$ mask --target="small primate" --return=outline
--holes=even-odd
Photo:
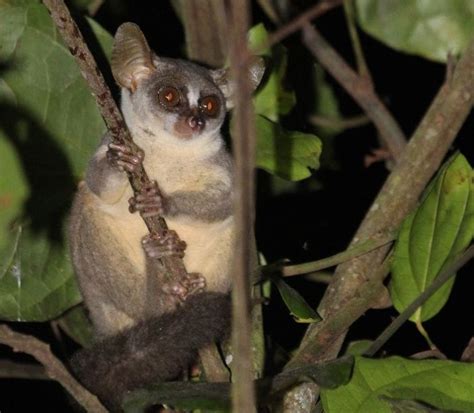
[[[125,393],[148,384],[175,378],[195,359],[198,349],[223,338],[229,327],[231,275],[236,234],[233,215],[233,181],[232,162],[220,132],[226,112],[231,106],[233,86],[225,69],[211,70],[187,61],[159,57],[151,51],[144,36],[136,24],[126,23],[120,26],[115,36],[111,62],[114,78],[121,88],[121,107],[127,125],[135,142],[144,152],[133,156],[127,146],[114,144],[107,133],[89,164],[84,182],[80,186],[73,205],[69,233],[69,238],[73,263],[83,298],[93,324],[96,339],[93,348],[80,350],[72,359],[73,369],[84,384],[95,393],[113,410],[117,410]],[[168,282],[159,258],[169,255],[183,256],[188,275],[184,280]],[[125,171],[132,171],[141,163],[159,186],[151,185],[134,197]],[[170,229],[163,237],[147,235],[145,224],[136,211],[144,214],[164,216]],[[251,65],[249,76],[255,89],[261,79],[265,67],[260,60]]]

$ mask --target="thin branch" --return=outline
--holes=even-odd
[[[372,238],[357,244],[342,252],[326,258],[311,262],[300,264],[285,266],[281,268],[281,275],[286,277],[310,273],[332,267],[360,256],[390,243],[396,238],[392,231],[391,233]]]
[[[349,33],[355,57],[359,75],[362,77],[371,78],[370,72],[364,56],[364,54],[360,40],[355,23],[354,18],[354,0],[344,0],[344,12]]]
[[[306,11],[300,14],[294,19],[284,25],[274,32],[269,34],[267,42],[262,49],[266,49],[280,42],[287,37],[299,30],[309,22],[321,16],[332,9],[342,4],[342,0],[322,0]]]
[[[381,138],[395,160],[399,160],[406,144],[406,138],[401,129],[396,121],[376,94],[373,85],[368,77],[359,76],[310,24],[306,24],[303,30],[303,41],[306,46],[321,65],[325,69],[331,74],[346,91],[364,110],[367,115],[372,121],[377,129]]]
[[[232,0],[229,5],[229,25],[231,29],[230,58],[230,65],[232,77],[236,85],[234,114],[233,143],[235,166],[235,185],[236,193],[234,207],[235,225],[237,233],[236,250],[233,279],[232,301],[233,305],[232,334],[232,345],[233,361],[231,366],[233,375],[232,398],[233,411],[251,413],[256,411],[255,391],[252,380],[254,376],[253,371],[251,333],[250,275],[252,271],[254,248],[251,239],[253,233],[254,211],[255,138],[255,130],[253,108],[251,102],[251,86],[249,78],[247,36],[250,20],[250,6],[248,0]]]
[[[332,118],[314,115],[309,118],[309,122],[314,126],[319,127],[339,129],[349,129],[364,126],[370,123],[372,121],[364,114],[346,118]]]
[[[438,275],[426,290],[422,293],[383,331],[364,354],[369,357],[374,356],[381,348],[394,334],[415,312],[422,305],[452,277],[456,274],[456,272],[474,257],[474,246],[470,246],[463,254],[444,269]]]
[[[0,360],[0,379],[18,379],[41,380],[50,380],[50,378],[46,375],[44,367],[38,364],[17,363],[9,360]]]
[[[54,22],[64,41],[73,56],[95,99],[102,117],[115,142],[129,146],[135,155],[139,149],[133,141],[128,129],[107,85],[98,67],[77,26],[73,20],[63,0],[42,0],[48,9]],[[166,273],[174,279],[185,278],[186,272],[182,259],[174,256],[162,258],[162,262],[166,269]],[[143,167],[132,173],[128,173],[129,180],[135,195],[145,186],[151,182]],[[166,221],[161,217],[142,217],[150,233],[162,235],[167,229]]]
[[[0,325],[0,343],[7,345],[17,352],[21,352],[29,354],[39,361],[44,367],[46,375],[52,379],[60,383],[75,399],[75,400],[89,412],[100,413],[106,413],[107,411],[102,405],[96,397],[87,390],[70,374],[62,362],[53,355],[48,345],[32,336],[26,335],[12,331],[7,325]]]

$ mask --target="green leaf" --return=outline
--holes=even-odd
[[[23,226],[17,226],[16,231],[15,247],[6,270],[0,274],[0,318],[13,321],[44,321],[57,317],[68,308],[79,303],[81,300],[71,268],[67,252],[63,246],[49,242],[46,237],[37,237],[29,231],[23,231]]]
[[[395,357],[379,360],[356,357],[354,372],[349,383],[334,390],[323,390],[321,394],[324,410],[329,413],[388,413],[392,411],[389,403],[383,397],[387,397],[408,400],[416,400],[441,409],[469,412],[474,412],[474,364],[465,363],[443,360],[411,360]]]
[[[457,55],[463,52],[474,35],[474,2],[470,0],[454,0],[449,1],[443,0],[411,0],[407,1],[393,0],[355,0],[356,12],[358,23],[365,31],[392,48],[408,53],[419,55],[426,58],[442,62],[446,61],[449,53]]]
[[[280,277],[274,275],[270,278],[277,288],[285,304],[297,323],[312,323],[321,321],[321,317],[317,313],[296,290],[291,287]]]
[[[60,326],[66,333],[70,337],[75,341],[85,347],[92,343],[93,337],[93,332],[92,325],[87,316],[83,305],[79,305],[66,312],[58,321]]]
[[[29,194],[29,190],[26,179],[24,175],[22,167],[12,143],[7,140],[4,134],[0,129],[0,274],[3,273],[6,262],[5,257],[9,257],[12,253],[13,244],[10,233],[11,225],[14,220],[19,217],[19,212],[24,202],[27,198]],[[0,112],[3,112],[4,105],[0,104]]]
[[[287,180],[291,180],[295,181],[307,178],[311,175],[311,169],[317,169],[319,166],[319,157],[321,153],[321,141],[315,135],[300,132],[290,131],[286,131],[277,124],[261,116],[256,116],[257,143],[257,158],[256,163],[258,167]]]
[[[59,144],[67,158],[73,176],[81,176],[87,161],[105,130],[105,126],[96,107],[95,102],[68,49],[62,42],[45,7],[39,1],[29,0],[3,0],[0,4],[0,37],[2,41],[0,52],[0,61],[6,62],[6,68],[2,76],[3,81],[10,90],[20,110],[27,113],[35,120],[43,126],[55,143]],[[92,28],[105,52],[110,53],[113,38],[95,23],[89,19]]]
[[[392,413],[457,413],[451,409],[450,411],[433,408],[427,404],[418,402],[414,400],[406,400],[390,398],[385,396],[381,398],[386,401],[390,406]]]
[[[279,44],[271,49],[262,49],[268,39],[268,33],[263,24],[258,24],[249,31],[249,48],[259,53],[260,55],[269,57],[263,84],[258,90],[254,98],[255,112],[277,123],[280,116],[288,113],[294,106],[296,102],[296,98],[294,92],[286,89],[283,83],[286,75],[287,65],[287,50]]]
[[[80,301],[65,243],[65,222],[77,181],[84,171],[86,163],[96,147],[105,128],[89,90],[68,50],[63,44],[46,9],[38,0],[2,0],[0,4],[0,60],[2,64],[0,84],[0,165],[1,171],[0,218],[0,318],[12,320],[39,321],[56,317]],[[106,53],[111,49],[112,37],[91,20],[91,27]]]
[[[395,247],[392,264],[392,279],[390,285],[391,298],[396,309],[401,312],[421,293],[428,287],[443,267],[464,250],[470,244],[474,231],[474,198],[473,185],[471,181],[472,169],[463,155],[458,154],[447,161],[427,190],[419,207],[403,223]],[[427,320],[437,314],[447,301],[454,281],[453,277],[421,307],[416,312],[410,319],[418,323]]]
[[[265,27],[263,23],[259,23],[251,28],[248,33],[248,45],[249,49],[258,54],[262,56],[270,56],[272,51],[268,48],[264,48],[268,40],[268,32]]]

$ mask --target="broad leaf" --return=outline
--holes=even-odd
[[[0,60],[3,64],[0,82],[0,125],[0,159],[1,177],[0,198],[9,201],[0,203],[0,318],[27,321],[38,321],[56,317],[80,300],[65,245],[64,226],[76,183],[83,172],[87,161],[100,139],[105,129],[92,97],[69,51],[63,44],[46,9],[38,0],[5,0],[0,3]],[[91,21],[90,25],[105,51],[111,50],[111,36]]]
[[[255,112],[277,123],[279,116],[288,113],[294,106],[296,102],[296,98],[294,92],[286,89],[283,83],[286,74],[287,66],[287,52],[285,47],[278,45],[269,50],[268,49],[262,50],[268,39],[268,33],[263,24],[258,24],[249,31],[249,47],[264,56],[269,57],[263,84],[258,90],[254,98]]]
[[[284,130],[277,124],[261,116],[256,116],[257,143],[257,158],[256,163],[258,167],[263,169],[282,178],[290,180],[300,180],[311,176],[311,169],[317,169],[319,166],[319,157],[321,153],[321,141],[315,135],[299,132]]]
[[[349,383],[334,390],[322,390],[321,396],[325,412],[332,413],[391,413],[391,404],[383,397],[388,397],[392,399],[415,400],[440,409],[464,412],[474,412],[474,364],[465,363],[443,360],[410,360],[399,357],[392,357],[380,360],[367,359],[360,357],[356,357],[354,372]]]
[[[390,286],[390,291],[393,303],[397,310],[401,312],[422,292],[428,287],[443,267],[466,248],[471,241],[474,231],[474,198],[473,185],[471,181],[472,170],[464,156],[458,154],[449,160],[442,168],[435,179],[427,190],[421,204],[403,223],[395,247],[392,266],[392,280]],[[441,309],[448,299],[454,280],[452,278],[420,308],[416,311],[411,320],[417,322],[422,322],[434,316]]]
[[[17,226],[14,248],[6,271],[0,275],[0,318],[15,321],[45,321],[56,317],[66,309],[80,302],[81,298],[76,286],[75,279],[71,271],[71,267],[68,257],[63,248],[58,247],[49,241],[46,237],[33,235],[31,231],[23,230],[23,226]]]
[[[414,54],[437,61],[446,62],[449,53],[457,55],[463,52],[474,35],[474,2],[470,0],[454,0],[449,1],[443,0],[411,0],[407,1],[393,0],[356,0],[355,4],[358,23],[365,31],[389,46],[401,51]]]

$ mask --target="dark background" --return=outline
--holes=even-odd
[[[383,161],[364,168],[364,157],[379,145],[373,125],[363,127],[346,131],[332,140],[333,148],[339,167],[335,169],[326,164],[309,179],[290,186],[291,191],[278,195],[272,194],[271,176],[258,171],[257,220],[257,239],[259,248],[269,263],[286,257],[297,263],[318,259],[344,250],[388,174]],[[361,33],[364,49],[377,91],[408,136],[413,132],[444,79],[446,67],[420,58],[399,53]],[[107,1],[95,17],[111,33],[124,21],[133,21],[139,24],[158,54],[173,57],[184,57],[184,36],[181,25],[168,1]],[[473,334],[472,265],[467,265],[460,272],[448,303],[437,316],[424,324],[432,339],[449,358],[457,359]],[[71,411],[71,405],[65,393],[58,384],[51,382],[3,379],[0,383],[0,413],[28,411],[33,408],[42,411]],[[286,127],[297,130],[315,132],[306,120],[313,100],[309,77],[312,59],[301,44],[299,35],[295,34],[283,42],[289,48],[289,66],[287,83],[296,90],[298,103],[294,109],[282,122]],[[269,358],[268,372],[276,371],[287,356],[298,344],[306,326],[294,322],[275,291],[264,311],[268,346],[273,356]],[[324,35],[346,59],[352,62],[352,53],[342,10],[334,10],[318,20],[318,26]],[[370,311],[351,327],[347,341],[362,339],[374,339],[397,314],[394,309]],[[396,354],[406,356],[429,348],[412,323],[406,323],[384,348],[385,355]],[[295,277],[288,282],[316,307],[324,291],[324,285],[308,281],[300,277]],[[474,157],[471,141],[474,130],[474,122],[472,114],[461,131],[452,150],[459,150],[472,162]],[[35,335],[51,343],[57,343],[49,326],[36,324],[16,324],[15,328]],[[342,113],[346,116],[360,115],[361,111],[339,86],[330,80],[340,101]],[[63,345],[53,344],[53,348],[60,356],[67,356],[76,348],[75,344],[66,339]],[[258,8],[254,6],[254,23],[263,21],[269,30],[275,29]],[[23,361],[32,361],[28,357],[14,354],[2,346],[0,356]]]

